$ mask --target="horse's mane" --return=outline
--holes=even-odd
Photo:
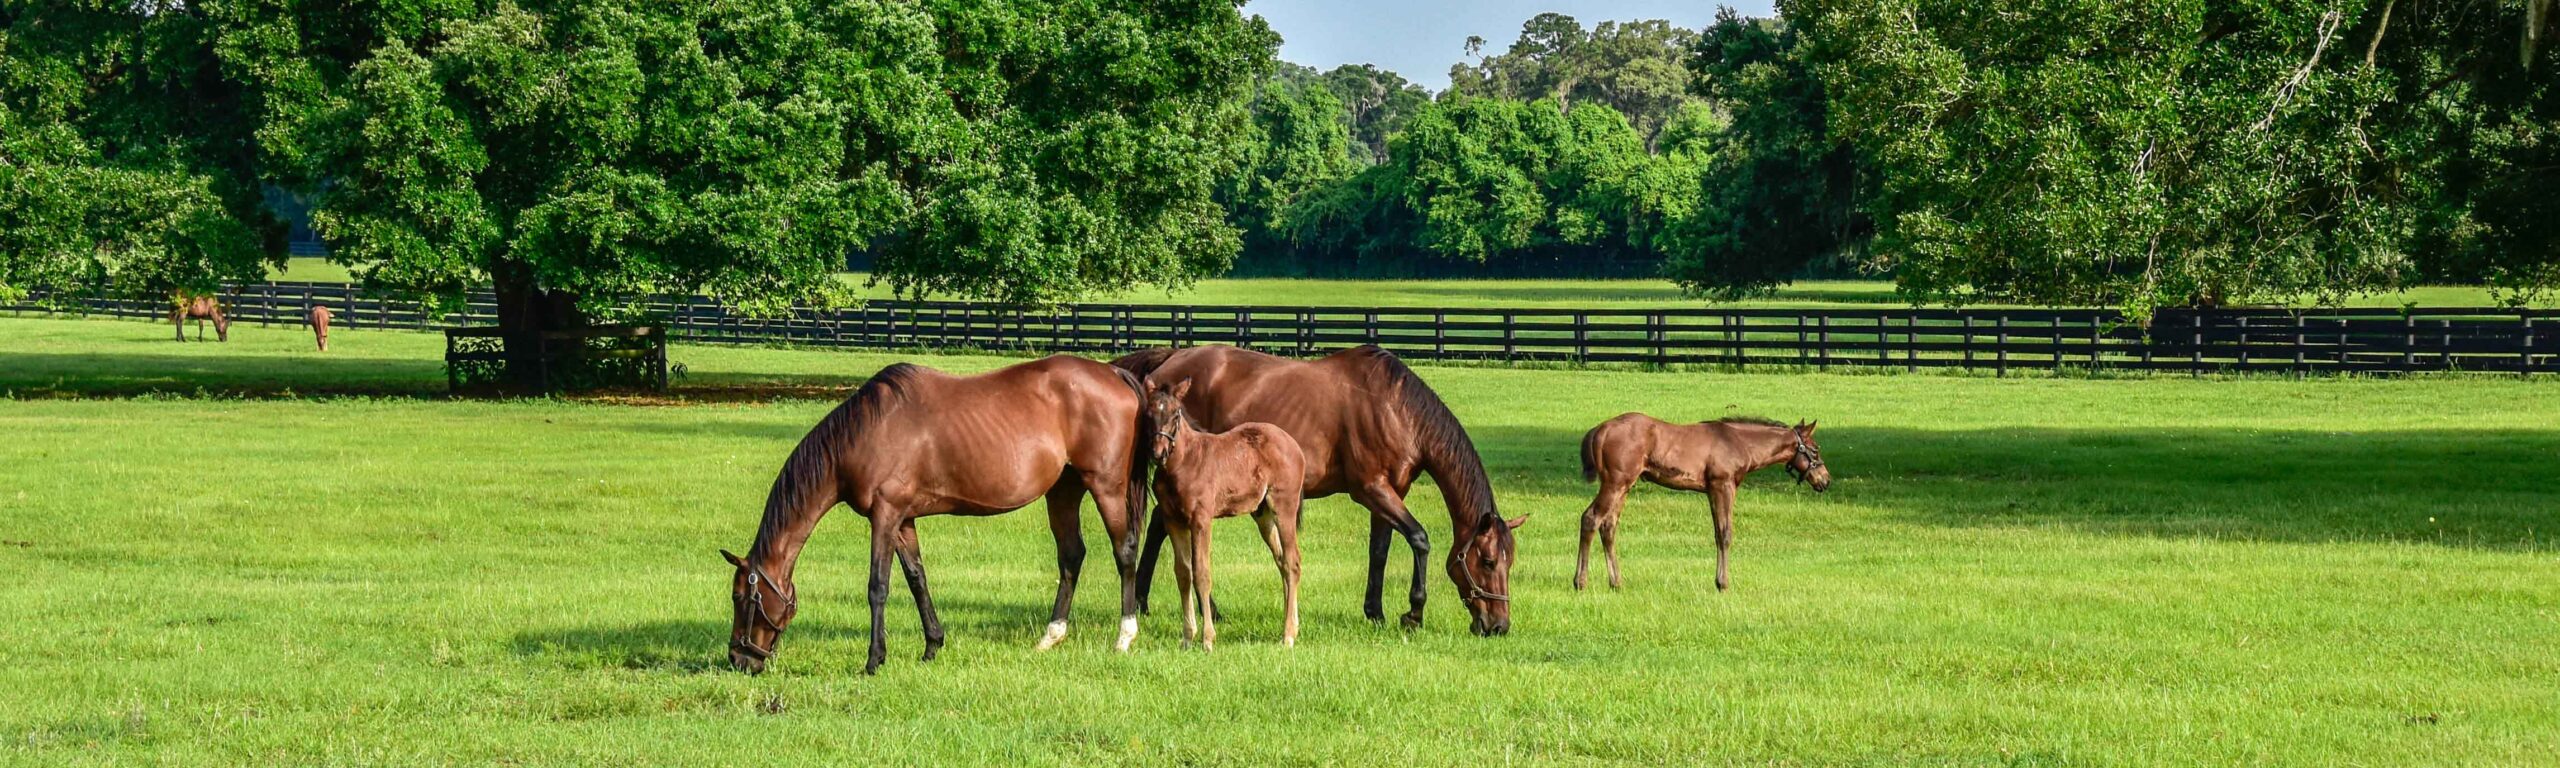
[[[1740,424],[1766,426],[1786,428],[1790,426],[1782,421],[1765,417],[1748,415],[1732,415],[1701,422],[1701,424]]]
[[[1350,362],[1361,377],[1362,386],[1372,392],[1392,395],[1397,406],[1411,423],[1424,468],[1434,476],[1452,509],[1473,513],[1472,526],[1500,520],[1486,469],[1467,432],[1446,405],[1427,384],[1394,354],[1373,345],[1362,345],[1331,356]],[[1461,528],[1455,533],[1464,538],[1474,532]]]
[[[931,370],[908,363],[895,363],[879,371],[814,426],[795,447],[773,483],[754,543],[749,550],[749,558],[760,557],[766,544],[782,533],[792,512],[808,502],[813,494],[833,491],[834,471],[842,452],[851,445],[853,428],[864,418],[879,411],[881,407],[904,399],[911,384]]]

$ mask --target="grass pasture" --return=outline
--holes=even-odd
[[[1136,653],[1109,651],[1115,584],[1096,524],[1071,639],[1058,651],[1033,653],[1053,585],[1051,541],[1037,512],[919,526],[950,645],[928,666],[902,580],[892,578],[888,666],[865,678],[864,526],[849,517],[822,524],[800,569],[802,610],[770,674],[749,678],[722,669],[729,571],[713,551],[745,545],[772,474],[793,442],[853,384],[895,359],[980,371],[1007,358],[677,346],[682,391],[668,399],[444,400],[433,334],[342,329],[322,356],[300,328],[235,325],[230,345],[170,343],[163,324],[0,317],[0,612],[0,762],[19,764],[1334,764],[2405,765],[2552,764],[2560,736],[2560,382],[2498,378],[2068,378],[1421,367],[1483,448],[1505,513],[1525,513],[1511,637],[1474,639],[1434,556],[1428,626],[1409,634],[1359,618],[1366,514],[1340,497],[1312,502],[1307,512],[1305,625],[1298,649],[1277,648],[1277,579],[1246,522],[1217,530],[1217,593],[1229,614],[1214,655],[1180,651],[1174,612],[1150,616]],[[1732,411],[1817,419],[1836,486],[1816,495],[1771,470],[1742,491],[1732,593],[1716,594],[1706,499],[1643,488],[1625,513],[1626,589],[1571,591],[1576,516],[1590,495],[1574,456],[1583,429],[1627,409],[1696,420]],[[1442,544],[1448,523],[1426,485],[1413,503]],[[1398,544],[1390,584],[1410,562]]]

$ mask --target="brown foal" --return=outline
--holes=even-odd
[[[1621,586],[1616,534],[1627,491],[1640,478],[1667,488],[1708,493],[1713,511],[1717,552],[1715,581],[1719,592],[1729,588],[1727,561],[1733,530],[1733,504],[1740,481],[1754,471],[1783,463],[1800,482],[1809,483],[1817,492],[1827,490],[1831,479],[1814,440],[1816,422],[1789,426],[1775,421],[1738,417],[1685,425],[1669,423],[1640,413],[1626,413],[1590,429],[1581,444],[1584,479],[1600,482],[1597,496],[1583,514],[1579,552],[1573,584],[1577,590],[1585,589],[1592,538],[1596,532],[1603,540],[1611,588]]]
[[[1297,442],[1276,426],[1258,422],[1242,424],[1219,434],[1199,430],[1184,412],[1181,399],[1192,389],[1190,380],[1182,380],[1169,389],[1152,382],[1147,383],[1147,416],[1154,430],[1151,457],[1158,467],[1153,486],[1164,512],[1163,523],[1174,545],[1176,581],[1180,591],[1186,644],[1196,639],[1203,651],[1212,649],[1216,634],[1214,615],[1209,611],[1211,535],[1207,526],[1215,519],[1251,513],[1281,572],[1285,614],[1282,645],[1293,646],[1298,633],[1300,556],[1297,543],[1304,476],[1303,455]]]

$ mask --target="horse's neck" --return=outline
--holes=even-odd
[[[1795,453],[1795,444],[1792,438],[1792,430],[1784,427],[1763,427],[1745,433],[1750,440],[1746,454],[1750,460],[1750,470],[1758,470],[1784,463],[1793,458]]]
[[[758,535],[747,556],[751,563],[762,569],[767,576],[786,584],[791,583],[797,559],[823,511],[834,504],[830,497],[822,506],[812,506],[819,502],[804,499],[798,508],[789,510],[779,518],[759,527]]]

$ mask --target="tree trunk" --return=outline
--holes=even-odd
[[[581,328],[587,326],[587,318],[577,308],[575,294],[541,287],[530,269],[524,265],[501,261],[492,270],[497,302],[496,313],[501,332],[509,387],[524,394],[550,391],[557,380],[548,369],[552,361],[545,351],[543,332]]]

